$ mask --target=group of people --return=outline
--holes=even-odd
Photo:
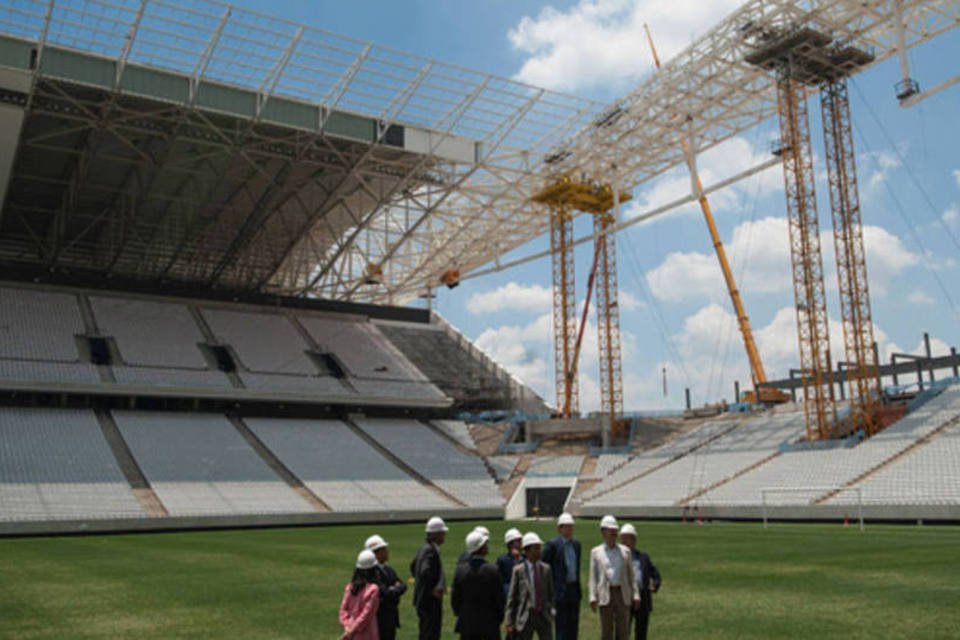
[[[490,530],[478,526],[468,534],[454,574],[450,597],[457,630],[463,640],[500,640],[503,625],[508,638],[554,640],[577,640],[582,592],[580,577],[581,544],[574,536],[575,520],[565,512],[557,521],[558,535],[545,544],[536,533],[510,529],[503,535],[507,551],[493,563],[489,562]],[[647,554],[637,549],[637,531],[630,523],[620,527],[614,516],[603,516],[600,527],[603,542],[590,551],[587,596],[592,611],[598,613],[602,640],[629,640],[632,625],[636,640],[646,639],[653,594],[660,589],[661,575]],[[344,640],[393,640],[400,625],[398,606],[407,586],[387,563],[390,548],[382,537],[375,535],[368,538],[357,559],[353,579],[346,585],[340,611]],[[420,640],[440,640],[444,602],[447,586],[439,552],[449,529],[440,517],[432,517],[426,524],[426,540],[409,566],[413,582],[413,604],[417,612]]]

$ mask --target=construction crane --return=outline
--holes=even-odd
[[[756,45],[745,61],[776,73],[781,136],[779,152],[783,157],[801,362],[801,372],[808,439],[823,439],[861,427],[870,435],[876,430],[876,409],[880,399],[860,213],[846,77],[875,60],[871,52],[834,41],[832,36],[808,27],[776,30],[755,26],[746,34]],[[808,91],[820,87],[828,176],[851,403],[850,422],[844,427],[837,419],[822,268],[807,106]]]
[[[568,176],[562,176],[547,185],[532,197],[532,201],[547,205],[551,212],[551,244],[553,280],[553,314],[555,349],[555,367],[558,415],[568,418],[577,413],[579,400],[577,376],[579,355],[586,321],[588,303],[592,292],[596,292],[600,373],[601,411],[608,421],[603,433],[617,436],[622,434],[621,418],[623,410],[621,347],[615,242],[609,229],[616,223],[616,213],[620,204],[631,199],[630,193],[620,191],[607,184],[577,181]],[[582,318],[577,329],[572,232],[573,217],[576,210],[593,214],[595,235],[594,256]]]
[[[761,357],[754,338],[753,331],[716,225],[710,204],[704,191],[691,146],[681,135],[680,143],[685,161],[690,172],[692,185],[708,229],[736,316],[750,368],[753,389],[744,392],[739,400],[752,403],[779,404],[789,401],[791,396],[777,389],[764,386],[768,381]],[[660,69],[661,63],[648,25],[644,24],[644,28],[656,69]]]

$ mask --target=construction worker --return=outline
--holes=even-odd
[[[589,600],[591,609],[596,613],[599,609],[601,632],[600,640],[628,640],[631,615],[632,610],[640,608],[640,597],[636,582],[630,549],[617,542],[619,527],[615,517],[608,515],[602,518],[600,527],[604,542],[591,549],[589,577]]]
[[[489,537],[480,530],[475,529],[466,536],[466,547],[469,554],[467,561],[459,564],[455,573],[451,597],[452,608],[458,620],[457,625],[461,638],[465,640],[500,640],[500,626],[504,612],[504,600],[498,572],[494,565],[486,561],[489,549]]]
[[[377,562],[378,580],[380,591],[380,601],[377,613],[377,624],[379,631],[379,640],[394,640],[400,624],[398,607],[400,599],[407,589],[406,584],[400,580],[395,570],[387,564],[389,557],[389,548],[387,543],[380,535],[373,535],[367,539],[364,546],[375,554]]]
[[[508,593],[514,567],[523,561],[522,544],[522,540],[523,536],[519,530],[515,528],[511,528],[504,534],[504,541],[507,548],[507,552],[500,556],[496,562],[500,576],[504,592],[505,598]]]
[[[426,540],[410,565],[410,571],[415,580],[413,602],[417,612],[419,629],[419,640],[440,640],[442,625],[442,602],[445,591],[445,581],[440,554],[440,547],[445,541],[445,536],[448,529],[441,517],[434,516],[429,519],[426,525]]]
[[[520,640],[532,640],[535,631],[539,640],[552,640],[555,612],[552,572],[549,565],[541,561],[542,541],[536,533],[530,532],[523,536],[521,541],[524,557],[512,570],[506,610],[506,627],[508,638],[514,637]]]
[[[640,593],[640,607],[633,612],[635,640],[646,640],[650,615],[652,611],[652,594],[658,592],[661,584],[661,575],[648,554],[637,549],[637,532],[632,524],[624,524],[620,530],[620,542],[630,549],[636,582]]]
[[[574,518],[568,513],[562,513],[557,522],[559,535],[548,542],[543,551],[543,561],[550,565],[553,576],[556,605],[556,640],[577,640],[579,627],[579,615],[582,596],[580,577],[581,546],[579,541],[573,538],[575,523]]]

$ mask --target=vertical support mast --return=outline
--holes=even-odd
[[[830,345],[811,146],[805,87],[792,76],[790,63],[779,69],[777,85],[779,114],[793,278],[807,435],[811,439],[820,439],[828,436],[836,418]]]
[[[874,339],[861,218],[847,81],[841,79],[826,83],[821,88],[821,105],[837,267],[849,391],[851,427],[863,429],[868,436],[877,431],[877,405],[880,400],[878,365],[873,347]]]
[[[597,261],[596,309],[598,321],[598,334],[601,411],[606,417],[608,424],[604,431],[612,436],[618,435],[620,420],[623,410],[621,347],[616,259],[616,238],[608,231],[616,222],[615,214],[609,211],[594,215],[594,225]],[[613,211],[619,210],[619,200]]]
[[[574,355],[577,336],[577,330],[573,241],[573,219],[572,210],[566,206],[551,206],[551,244],[553,287],[553,320],[555,355],[555,380],[557,399],[557,409],[562,417],[569,417],[579,411],[579,400],[578,385],[575,373]]]

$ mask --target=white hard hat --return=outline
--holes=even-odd
[[[372,551],[376,551],[380,549],[388,546],[387,542],[379,535],[372,535],[365,541],[364,547]]]
[[[602,518],[600,525],[600,529],[619,529],[618,523],[616,519],[613,515],[607,515]]]
[[[483,526],[475,526],[474,530],[482,533],[488,537],[489,539],[490,535],[490,530],[487,528]]]
[[[620,529],[620,535],[631,535],[637,538],[637,533],[635,527],[631,524],[628,523],[623,525]]]
[[[488,542],[489,537],[479,530],[473,530],[466,537],[466,549],[468,553],[474,553],[481,549]]]
[[[526,548],[533,545],[541,545],[544,543],[540,538],[537,533],[533,532],[529,532],[523,535],[522,542],[522,547]]]
[[[575,523],[573,516],[571,514],[564,512],[559,517],[557,523],[558,526],[567,525],[574,525]]]
[[[508,544],[515,540],[523,538],[523,534],[516,528],[511,528],[506,531],[504,537],[505,543]]]
[[[356,563],[356,568],[363,570],[373,569],[377,564],[376,556],[370,549],[364,549],[358,555]]]
[[[426,525],[426,529],[425,529],[427,533],[435,533],[444,532],[448,531],[448,527],[445,524],[442,518],[435,516],[429,519]]]

